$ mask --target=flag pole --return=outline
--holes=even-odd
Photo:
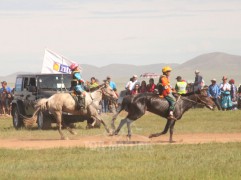
[[[63,82],[64,76],[63,78],[63,73],[62,71],[61,80],[61,94],[62,92],[62,87],[64,83]],[[63,65],[63,56],[61,56],[62,62]]]

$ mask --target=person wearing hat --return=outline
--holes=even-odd
[[[127,91],[127,95],[130,95],[132,90],[134,89],[136,83],[138,83],[137,77],[139,77],[137,75],[133,75],[130,79],[130,81],[126,84],[125,88]]]
[[[220,103],[220,101],[221,91],[219,87],[216,83],[216,79],[214,77],[211,81],[211,85],[209,85],[207,92],[208,96],[212,98],[216,105],[219,111],[220,110],[222,109]]]
[[[173,111],[174,113],[175,103],[176,101],[173,95],[172,94],[172,90],[169,79],[170,75],[170,74],[172,70],[169,66],[167,66],[162,69],[163,75],[161,75],[159,81],[158,86],[158,90],[160,95],[164,95],[162,96],[168,101],[169,105],[169,112],[168,119],[175,119]]]
[[[8,85],[7,87],[7,83],[8,82],[5,81],[1,82],[2,86],[2,88],[0,89],[0,93],[3,93],[4,91],[9,94],[9,92],[10,94],[12,90]]]
[[[5,102],[7,107],[10,107],[10,100],[12,96],[12,90],[8,85],[7,87],[7,83],[8,82],[4,81],[0,84],[2,84],[2,88],[0,90],[0,94],[4,94],[3,93],[7,95],[8,99],[7,97]]]
[[[200,71],[199,70],[195,70],[195,79],[193,89],[194,92],[199,91],[202,89],[203,85],[203,78],[200,74]]]
[[[72,78],[73,78],[71,82],[71,86],[74,91],[74,92],[76,95],[77,96],[79,105],[78,108],[84,109],[85,105],[85,99],[84,82],[85,82],[82,77],[80,73],[80,68],[78,64],[76,63],[72,63],[70,66],[70,68],[72,72]]]
[[[229,84],[227,80],[228,78],[225,76],[223,76],[222,80],[224,81],[220,84],[221,96],[221,106],[223,110],[228,110],[232,109],[232,102],[230,93],[231,89],[231,85]]]
[[[176,81],[177,79],[177,82],[175,86],[175,89],[178,94],[186,94],[186,92],[187,82],[182,80],[182,77],[181,76],[177,76]]]

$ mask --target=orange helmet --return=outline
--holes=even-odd
[[[79,65],[76,63],[72,63],[70,66],[70,68],[72,71],[76,69]]]
[[[166,66],[162,68],[162,72],[165,73],[169,71],[172,71],[171,67],[167,66]]]

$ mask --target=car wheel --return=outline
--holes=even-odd
[[[42,130],[46,129],[50,129],[51,127],[51,121],[48,117],[44,112],[40,111],[37,116],[37,119],[38,129],[42,129]]]
[[[39,111],[37,118],[38,129],[43,129],[44,117],[44,115],[42,111]]]
[[[17,107],[14,107],[13,110],[13,127],[14,125],[15,129],[18,129],[22,127],[23,125],[23,118],[21,118],[18,110]]]

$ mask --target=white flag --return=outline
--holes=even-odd
[[[48,49],[45,49],[45,53],[42,68],[41,73],[45,74],[46,73],[62,74],[63,73],[71,74],[71,71],[69,67],[72,63],[77,63],[66,58]]]

